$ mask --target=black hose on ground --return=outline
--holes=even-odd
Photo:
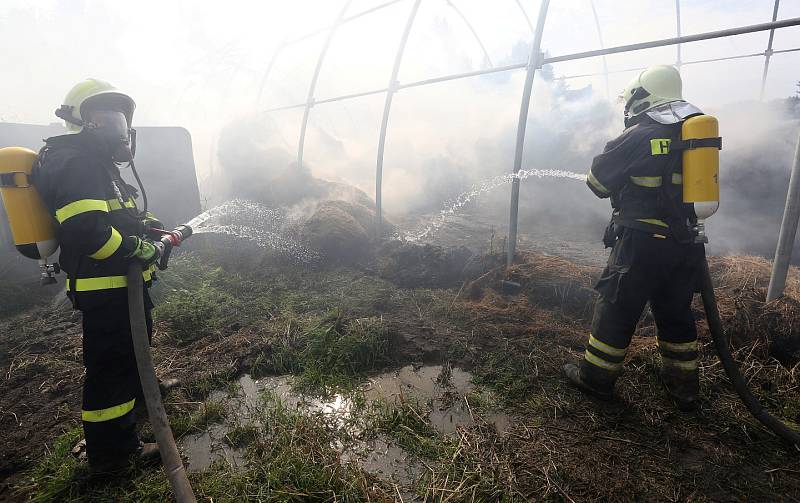
[[[127,275],[129,312],[133,342],[138,370],[151,426],[161,454],[162,464],[176,500],[179,503],[197,503],[183,466],[182,460],[178,451],[161,398],[158,382],[154,369],[150,347],[144,307],[142,265],[137,261],[131,261]]]
[[[718,309],[712,280],[707,260],[703,259],[703,264],[701,293],[704,307],[710,330],[718,356],[734,388],[751,414],[775,434],[796,447],[800,449],[800,434],[769,413],[760,403],[751,391],[739,370],[738,366],[731,354]]]

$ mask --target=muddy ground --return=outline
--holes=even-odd
[[[360,267],[298,266],[246,247],[212,251],[202,246],[177,258],[158,286],[154,353],[158,375],[181,378],[183,385],[165,401],[175,434],[182,441],[231,423],[222,440],[239,453],[238,463],[224,457],[189,476],[201,501],[800,501],[800,458],[797,449],[784,445],[748,415],[729,386],[711,345],[699,303],[694,307],[701,331],[702,406],[694,413],[679,413],[663,395],[656,377],[659,363],[651,318],[646,315],[630,350],[614,404],[599,403],[573,390],[559,373],[562,364],[580,357],[587,334],[594,295],[591,286],[600,269],[592,261],[526,252],[509,272],[497,267],[503,252],[492,242],[485,257],[470,261],[466,276],[453,275],[445,262],[460,259],[457,252],[393,250],[391,256]],[[169,488],[160,470],[135,466],[126,478],[102,486],[86,480],[86,466],[68,452],[80,436],[81,341],[79,316],[62,306],[41,308],[1,321],[0,351],[0,501],[168,501]],[[800,334],[800,275],[793,269],[786,298],[771,304],[764,303],[769,264],[752,256],[711,259],[722,313],[747,380],[771,411],[790,423],[800,421],[796,342]],[[453,372],[469,372],[470,387],[447,387],[450,403],[470,418],[443,430],[434,419],[443,406],[439,397],[398,394],[369,399],[370,381],[408,366],[438,366],[436,380],[446,384]],[[231,422],[238,409],[231,403],[244,376],[258,383],[282,378],[289,388],[259,388],[247,422]],[[335,396],[354,404],[343,421],[315,407],[298,407],[290,396],[307,396],[326,404]],[[377,467],[399,463],[412,475],[403,477]],[[430,271],[402,267],[413,259],[430,261]],[[519,282],[519,292],[503,290],[500,280]],[[435,284],[417,284],[412,278],[439,277]],[[491,418],[508,417],[501,428]]]

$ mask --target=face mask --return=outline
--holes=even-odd
[[[115,162],[129,162],[133,157],[132,131],[128,126],[127,120],[124,114],[116,111],[98,110],[89,113],[89,120],[85,122],[84,129],[93,142],[105,153],[111,156]]]

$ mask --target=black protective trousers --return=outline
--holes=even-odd
[[[612,386],[622,367],[626,351],[648,301],[658,329],[658,342],[664,366],[671,366],[681,371],[696,372],[697,358],[697,333],[691,306],[694,293],[699,290],[699,276],[704,255],[704,246],[699,244],[682,244],[669,237],[628,228],[624,228],[614,244],[608,262],[596,287],[600,295],[595,306],[591,332],[582,366],[583,377],[601,387]]]
[[[86,372],[83,388],[82,418],[89,464],[100,465],[130,456],[138,449],[139,444],[134,407],[137,402],[142,400],[142,394],[132,341],[128,306],[126,295],[116,296],[100,308],[83,311],[83,355]],[[151,304],[146,298],[146,316],[148,331],[152,335]]]

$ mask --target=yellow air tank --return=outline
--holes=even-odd
[[[719,207],[719,151],[721,147],[721,139],[719,133],[718,121],[715,116],[705,115],[700,115],[687,119],[682,126],[682,140],[689,143],[688,147],[683,152],[683,202],[693,204],[698,221],[697,228],[698,242],[707,242],[704,226],[704,221],[715,213]]]
[[[0,193],[8,219],[11,232],[17,250],[25,256],[39,261],[43,268],[42,283],[52,283],[56,280],[51,276],[55,269],[47,264],[47,260],[58,248],[53,221],[39,194],[31,183],[30,176],[37,154],[31,150],[19,147],[0,148]]]

